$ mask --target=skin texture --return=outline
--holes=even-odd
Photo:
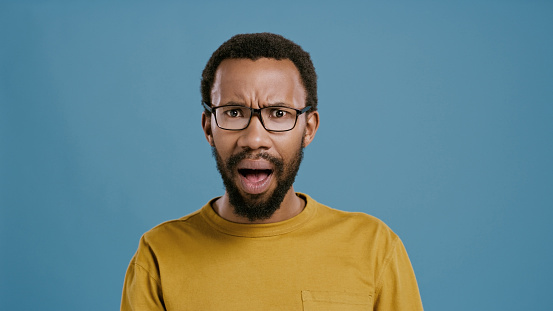
[[[231,104],[238,104],[256,108],[261,108],[276,104],[301,109],[305,107],[306,92],[301,82],[298,70],[290,60],[279,60],[262,58],[254,61],[249,59],[228,59],[223,61],[217,69],[215,80],[211,93],[212,105],[214,107]],[[309,145],[314,138],[319,125],[319,113],[315,111],[299,116],[296,126],[291,131],[276,133],[266,131],[257,116],[253,116],[250,124],[246,129],[239,131],[230,131],[217,128],[213,115],[202,114],[202,126],[208,143],[215,148],[218,156],[224,163],[233,155],[243,152],[247,152],[249,159],[242,160],[238,166],[274,165],[263,158],[258,158],[258,154],[267,154],[282,160],[284,167],[289,167],[297,157],[303,141],[303,147]],[[235,214],[227,192],[214,203],[214,209],[220,216],[229,221],[241,223],[270,223],[282,221],[294,217],[302,211],[305,203],[296,195],[292,185],[287,192],[278,210],[272,214],[269,218],[251,221],[248,218]],[[230,176],[238,189],[245,197],[255,201],[268,199],[276,187],[277,178],[271,178],[264,192],[253,195],[241,184],[240,176],[236,169]]]

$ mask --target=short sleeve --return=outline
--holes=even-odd
[[[374,310],[397,311],[422,311],[423,308],[417,283],[413,269],[404,246],[400,239],[397,236],[386,258],[386,260],[379,274],[377,281]]]
[[[164,305],[161,287],[159,277],[156,273],[152,273],[146,266],[150,266],[147,262],[143,263],[139,262],[137,258],[155,263],[154,257],[144,239],[142,238],[138,249],[130,263],[126,273],[123,289],[121,304],[121,311],[142,310],[140,311],[166,310]]]

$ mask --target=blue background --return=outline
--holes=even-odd
[[[336,209],[367,212],[382,219],[401,236],[411,257],[426,310],[551,310],[553,303],[553,136],[553,3],[549,1],[342,1],[264,1],[150,2],[2,1],[0,7],[0,310],[118,310],[125,271],[142,233],[161,222],[188,214],[225,191],[200,126],[200,74],[213,50],[235,33],[270,31],[282,34],[309,50],[318,72],[321,126],[313,144],[308,147],[295,188]]]

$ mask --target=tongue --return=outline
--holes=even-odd
[[[248,181],[253,182],[258,182],[268,177],[269,173],[265,170],[247,170],[244,175],[244,176]]]

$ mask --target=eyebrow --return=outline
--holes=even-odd
[[[270,103],[266,104],[259,108],[272,107],[279,107],[294,108],[289,105],[283,102],[276,102],[274,103]],[[218,107],[232,106],[236,106],[245,107],[249,108],[249,106],[245,105],[246,104],[230,101]]]
[[[267,107],[283,107],[292,108],[291,106],[283,102],[278,102],[274,103],[270,103],[264,106]]]
[[[245,104],[241,103],[234,102],[230,101],[231,102],[227,102],[224,104],[217,106],[215,107],[235,106],[248,107]]]

